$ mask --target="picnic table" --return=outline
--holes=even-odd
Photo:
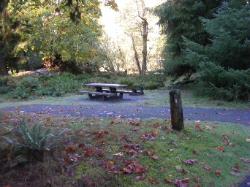
[[[90,99],[101,98],[104,100],[108,99],[109,98],[117,98],[121,99],[123,98],[123,94],[137,94],[142,93],[141,95],[143,94],[143,90],[142,92],[136,92],[138,91],[134,89],[132,90],[124,89],[128,87],[128,85],[123,84],[119,84],[101,83],[89,83],[84,85],[86,86],[96,90],[92,91],[86,90],[80,91],[80,94],[88,94],[88,95]]]

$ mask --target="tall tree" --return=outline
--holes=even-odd
[[[185,57],[187,62],[196,66],[201,76],[200,81],[202,87],[202,91],[221,99],[236,100],[240,99],[245,100],[249,100],[250,96],[250,31],[249,27],[250,23],[250,6],[247,0],[243,1],[239,1],[231,0],[220,7],[215,15],[215,19],[203,19],[203,24],[205,29],[209,34],[211,39],[211,43],[205,47],[198,43],[186,39],[186,45],[187,49],[185,53]]]
[[[164,33],[166,34],[167,38],[164,55],[166,59],[166,67],[167,71],[171,74],[182,74],[189,71],[194,71],[194,69],[183,59],[185,47],[183,40],[183,37],[186,37],[193,41],[205,46],[210,43],[208,33],[204,29],[200,17],[208,18],[208,19],[212,18],[215,11],[220,5],[224,0],[168,0],[168,1],[159,6],[155,11],[160,18],[159,23],[162,27]]]

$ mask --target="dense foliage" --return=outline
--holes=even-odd
[[[201,77],[202,91],[206,91],[208,94],[218,98],[223,98],[229,100],[233,100],[242,99],[247,100],[250,96],[250,32],[249,28],[250,22],[250,6],[248,5],[237,6],[230,4],[224,4],[217,13],[215,18],[210,20],[206,19],[203,20],[205,29],[211,36],[211,44],[205,47],[197,43],[186,40],[186,45],[188,49],[186,50],[185,57],[187,62],[201,73]]]
[[[39,76],[35,75],[29,75],[21,77],[6,77],[0,78],[0,95],[7,97],[7,98],[22,99],[32,98],[46,96],[62,96],[68,93],[77,93],[84,83],[95,82],[103,82],[110,83],[110,82],[123,84],[127,84],[130,89],[143,87],[144,89],[151,90],[164,86],[164,77],[161,75],[150,74],[142,77],[138,76],[118,76],[106,74],[88,74],[74,75],[70,73],[61,73],[59,74],[55,74]]]
[[[167,41],[165,54],[166,58],[166,68],[167,72],[173,75],[190,74],[197,71],[200,76],[199,87],[200,92],[204,93],[217,98],[231,100],[248,100],[250,93],[249,65],[250,57],[250,32],[249,28],[250,22],[250,8],[247,0],[238,1],[234,0],[226,1],[210,1],[206,5],[206,1],[185,0],[179,1],[172,0],[167,2],[158,8],[158,14],[160,17],[160,23],[163,27],[163,31],[167,34],[168,39]]]
[[[208,34],[205,30],[199,17],[212,18],[215,10],[220,5],[223,0],[214,0],[210,1],[202,0],[170,0],[159,6],[156,10],[156,14],[160,17],[159,23],[162,27],[164,32],[167,36],[165,51],[164,53],[166,61],[166,68],[167,72],[173,75],[178,75],[189,72],[194,70],[184,59],[183,49],[185,51],[185,44],[184,46],[183,36],[186,37],[195,42],[202,45],[206,45],[210,43]]]
[[[71,1],[72,5],[65,1],[35,1],[27,0],[25,1],[6,1],[6,3],[1,5],[1,22],[0,26],[1,30],[0,34],[1,42],[1,50],[0,52],[4,58],[2,58],[0,63],[1,67],[1,74],[6,74],[13,65],[16,71],[19,67],[27,69],[32,69],[32,67],[41,67],[41,62],[43,61],[46,67],[52,67],[59,66],[63,71],[67,70],[76,73],[85,70],[96,70],[96,67],[100,65],[97,58],[100,52],[98,39],[101,34],[101,28],[98,22],[98,20],[101,14],[99,7],[99,3],[97,0],[80,2],[76,1]],[[18,66],[14,66],[18,63]]]

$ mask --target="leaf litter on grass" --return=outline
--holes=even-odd
[[[246,168],[244,165],[250,163],[250,155],[247,151],[250,147],[248,143],[242,144],[246,138],[242,131],[238,130],[240,133],[232,133],[232,131],[223,127],[208,128],[201,123],[192,125],[187,125],[184,131],[179,133],[172,130],[168,122],[164,121],[134,121],[117,118],[109,120],[95,119],[84,120],[78,122],[72,119],[56,119],[47,117],[46,119],[40,119],[40,121],[45,122],[49,119],[49,123],[58,125],[50,125],[51,128],[70,128],[65,138],[65,142],[60,146],[62,147],[61,154],[58,154],[58,159],[62,158],[65,161],[59,163],[67,170],[65,178],[75,176],[78,167],[85,163],[86,167],[83,173],[78,171],[78,175],[90,180],[93,174],[86,172],[96,168],[107,174],[115,175],[117,179],[121,179],[124,183],[128,182],[130,186],[134,186],[141,185],[145,186],[170,184],[184,187],[190,185],[200,186],[212,183],[212,182],[225,185],[231,184],[239,178],[239,174],[243,174]],[[70,121],[74,121],[78,124],[71,129]],[[136,131],[131,131],[131,126],[137,129]],[[230,165],[229,159],[236,164]],[[231,146],[232,141],[236,146]],[[30,123],[35,120],[31,118]],[[218,181],[217,177],[223,179]]]

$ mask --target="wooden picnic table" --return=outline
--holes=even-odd
[[[101,83],[87,83],[89,84],[85,84],[85,86],[93,88],[95,88],[95,91],[80,91],[81,94],[88,94],[90,99],[96,98],[100,98],[100,97],[105,100],[108,98],[123,98],[123,93],[125,93],[121,90],[118,91],[118,89],[122,89],[127,87],[128,86],[123,84],[119,84]]]
[[[89,84],[84,84],[85,86],[96,89],[94,90],[96,91],[85,91],[87,90],[80,91],[80,94],[88,94],[90,99],[97,98],[101,98],[104,100],[106,100],[108,98],[117,98],[121,99],[123,98],[123,94],[138,95],[143,95],[143,90],[142,90],[139,92],[138,93],[136,89],[130,90],[126,90],[124,89],[128,87],[128,85],[122,84],[101,83],[87,83]]]

